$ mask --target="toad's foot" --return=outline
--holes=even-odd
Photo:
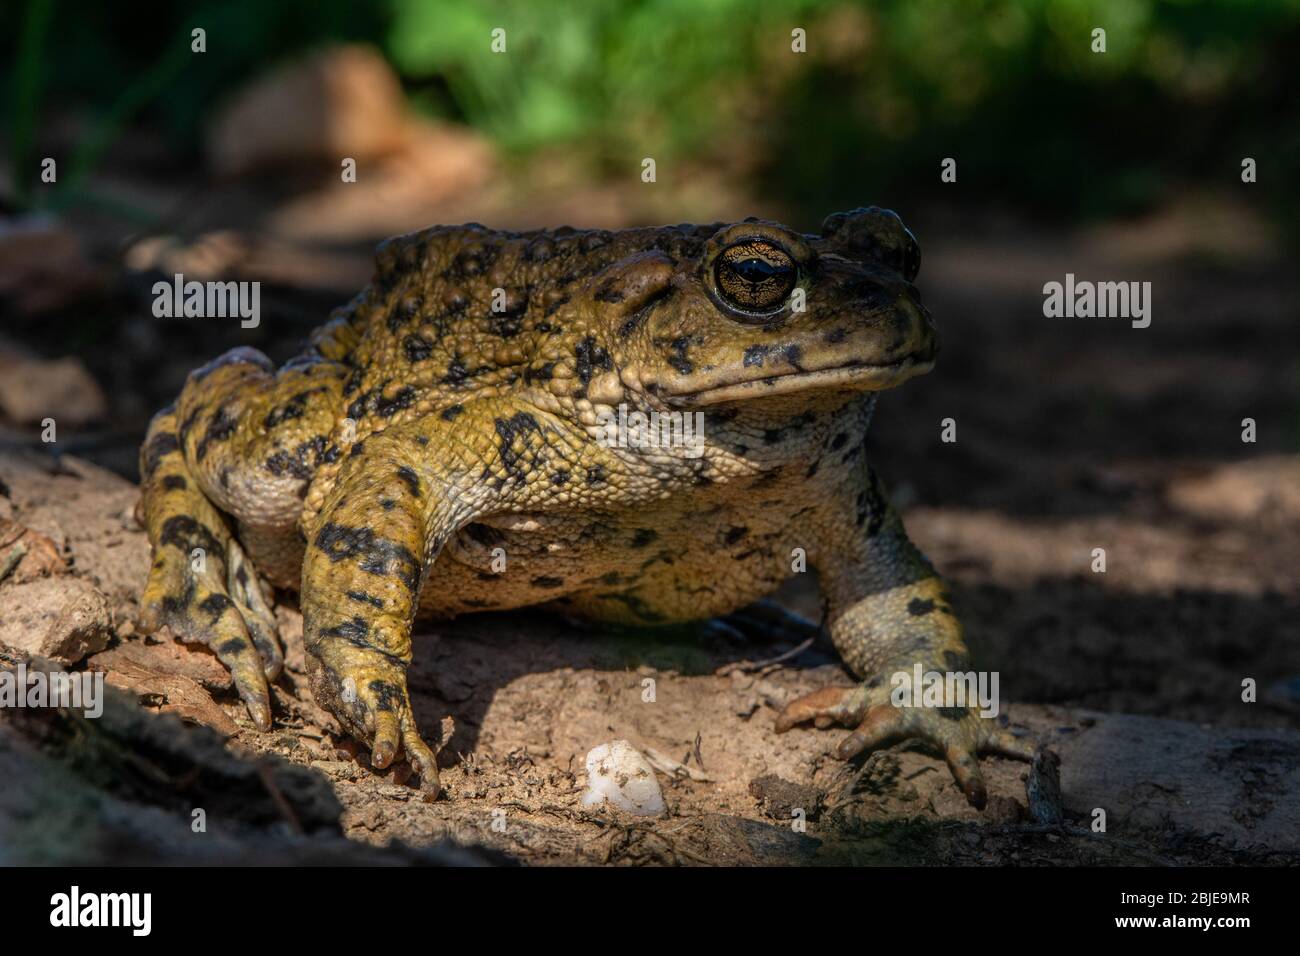
[[[869,683],[852,688],[824,688],[790,702],[776,718],[776,732],[781,733],[810,720],[819,728],[827,728],[836,723],[857,728],[837,744],[834,755],[845,760],[904,738],[919,738],[942,753],[957,783],[972,806],[982,810],[987,800],[987,790],[979,767],[978,753],[987,752],[1023,760],[1032,760],[1036,750],[1031,742],[1019,739],[973,709],[954,707],[898,706],[890,701],[888,688],[879,686],[872,688]]]
[[[384,770],[404,753],[425,790],[437,794],[440,784],[435,753],[418,734],[407,687],[406,671],[413,655],[410,633],[422,576],[422,553],[428,520],[425,506],[434,492],[429,478],[393,461],[397,453],[392,434],[371,437],[363,454],[352,459],[362,465],[326,505],[319,528],[312,534],[305,562],[302,597],[305,648],[312,691],[317,702],[335,715],[351,735],[370,747],[372,766]],[[375,501],[389,501],[388,511]]]
[[[328,636],[317,645],[316,653],[308,658],[313,693],[317,700],[337,716],[351,735],[370,744],[372,765],[379,769],[387,768],[403,753],[419,778],[423,789],[436,795],[440,787],[435,751],[425,743],[417,728],[407,687],[405,662],[394,658],[375,648],[358,647],[344,638],[335,640]]]
[[[275,621],[257,574],[224,519],[199,490],[176,440],[174,413],[167,411],[155,417],[141,455],[145,487],[141,516],[154,548],[153,562],[141,603],[140,623],[143,633],[168,633],[185,642],[205,645],[217,655],[228,670],[254,724],[261,730],[271,729],[271,708],[268,682],[279,676],[284,664]]]

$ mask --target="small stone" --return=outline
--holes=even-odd
[[[616,740],[595,747],[588,753],[585,763],[588,776],[588,787],[580,802],[585,807],[596,806],[607,801],[615,807],[637,815],[649,816],[661,814],[666,809],[657,779],[647,759],[626,740]]]
[[[0,414],[21,426],[39,426],[47,419],[53,419],[56,424],[73,428],[105,419],[109,409],[104,392],[79,360],[69,357],[49,361],[8,355],[0,358]]]
[[[825,795],[821,789],[815,786],[790,782],[771,774],[752,779],[748,787],[749,793],[759,802],[760,808],[765,815],[774,820],[789,821],[802,813],[803,819],[817,820],[823,808]]]
[[[990,796],[983,815],[990,823],[1007,825],[1019,823],[1025,817],[1025,809],[1019,801],[1012,797],[1000,795]]]
[[[0,640],[27,653],[70,665],[105,648],[112,633],[112,616],[106,596],[84,579],[64,575],[19,583],[9,583],[0,589]]]

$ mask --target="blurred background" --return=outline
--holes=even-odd
[[[1299,3],[1294,0],[880,0],[641,0],[593,0],[561,10],[535,2],[252,0],[102,4],[17,0],[0,9],[3,110],[0,180],[0,442],[89,458],[134,481],[138,444],[150,414],[176,396],[188,370],[238,343],[287,359],[314,325],[366,283],[375,240],[436,223],[479,221],[496,228],[629,225],[769,216],[813,232],[828,212],[872,203],[896,208],[918,236],[925,255],[919,282],[945,340],[937,371],[882,402],[872,441],[877,460],[916,538],[955,581],[972,633],[1006,664],[1017,697],[1218,721],[1295,722],[1295,711],[1229,709],[1204,688],[1244,660],[1300,707],[1300,542],[1300,384],[1294,256],[1300,233]],[[263,322],[153,318],[151,285],[179,271],[188,278],[260,279]],[[1153,282],[1153,325],[1138,331],[1123,320],[1043,318],[1042,286],[1070,272],[1082,279]],[[1088,573],[1092,547],[1107,546],[1112,559],[1106,576]],[[57,445],[38,442],[44,417],[59,421]],[[945,417],[958,420],[957,444],[938,441]],[[341,182],[342,157],[357,160],[357,182]],[[956,182],[941,182],[941,161],[956,159]],[[1255,160],[1258,181],[1242,182],[1243,158]],[[44,159],[56,160],[57,182],[41,181]],[[656,182],[641,181],[644,158],[656,160]],[[1256,421],[1257,441],[1241,441],[1245,418]],[[792,52],[793,30],[804,30],[807,52]],[[496,28],[505,30],[505,53],[491,50]],[[1105,29],[1105,53],[1093,52],[1095,28]]]

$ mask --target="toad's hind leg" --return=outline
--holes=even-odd
[[[202,493],[178,445],[175,411],[168,409],[154,417],[140,457],[143,489],[141,517],[153,547],[153,561],[141,602],[140,624],[145,633],[165,631],[186,642],[205,644],[226,665],[255,725],[268,730],[272,721],[267,680],[276,678],[282,666],[282,654],[258,583],[224,517]]]
[[[177,404],[177,436],[190,469],[206,498],[234,520],[236,535],[261,573],[279,587],[298,587],[301,571],[302,542],[298,529],[306,492],[318,469],[337,460],[340,452],[331,438],[343,406],[343,383],[349,369],[343,363],[327,359],[314,350],[277,371],[263,354],[251,348],[236,348],[191,374]]]
[[[255,724],[264,730],[270,726],[269,681],[279,675],[283,662],[274,619],[261,582],[264,574],[280,585],[296,586],[300,574],[302,545],[297,528],[302,498],[316,466],[331,455],[327,441],[339,395],[342,366],[313,353],[277,372],[260,352],[240,347],[191,374],[175,408],[159,413],[151,424],[141,455],[141,517],[153,546],[153,564],[142,600],[141,623],[146,632],[166,629],[184,641],[208,645],[227,666]]]

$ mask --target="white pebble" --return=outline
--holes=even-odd
[[[588,778],[588,787],[581,800],[583,806],[599,805],[607,800],[615,807],[639,815],[656,815],[664,812],[665,806],[659,785],[653,769],[644,756],[625,740],[617,740],[592,748],[585,761]]]

